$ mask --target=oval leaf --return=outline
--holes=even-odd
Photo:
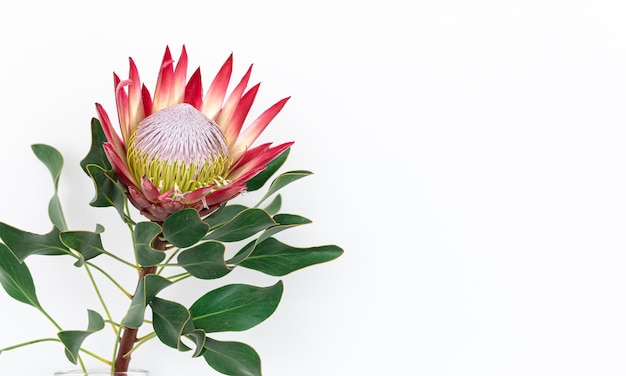
[[[82,344],[87,337],[92,334],[103,329],[105,325],[104,321],[101,315],[94,311],[88,310],[88,330],[72,330],[62,331],[58,333],[58,337],[64,345],[66,350],[66,356],[73,364],[77,364],[78,358],[78,353]]]
[[[205,350],[203,356],[209,365],[219,372],[226,375],[243,376],[261,376],[261,364],[260,357],[253,348],[246,344],[238,342],[222,341],[218,341],[207,337],[204,346]]]
[[[222,277],[230,272],[232,269],[227,266],[224,259],[225,246],[220,242],[209,241],[185,250],[179,254],[177,260],[179,265],[189,272],[194,277],[202,279],[214,279]]]
[[[61,242],[59,229],[54,227],[49,233],[42,235],[32,233],[21,230],[4,223],[0,222],[0,237],[18,259],[22,263],[28,256],[36,254],[43,255],[61,255],[70,253],[69,249]]]
[[[111,170],[105,170],[99,166],[90,164],[86,166],[87,172],[92,179],[95,189],[95,196],[89,204],[94,207],[107,207],[111,206],[115,208],[120,216],[125,222],[127,219],[124,210],[126,197],[122,187],[112,175],[115,175]]]
[[[0,282],[9,296],[21,302],[36,307],[41,308],[37,298],[32,276],[26,264],[18,261],[18,260],[8,247],[0,242]]]
[[[248,207],[241,205],[229,205],[220,207],[220,208],[204,219],[208,223],[211,229],[215,229],[221,226],[234,218],[238,214]]]
[[[191,316],[189,312],[185,307],[178,303],[158,298],[154,298],[150,304],[153,315],[153,328],[158,338],[167,346],[183,351],[187,351],[191,349],[180,341],[181,336],[192,331],[193,327],[191,320]]]
[[[269,227],[276,225],[276,223],[265,210],[255,208],[251,208],[243,211],[238,214],[230,221],[219,228],[209,233],[206,237],[206,239],[210,239],[227,242],[233,242],[245,239]]]
[[[165,259],[165,253],[154,248],[152,246],[155,239],[162,231],[161,227],[157,223],[151,222],[140,222],[135,226],[134,237],[135,246],[137,254],[137,262],[143,266],[151,266],[159,263]]]
[[[256,206],[257,206],[270,196],[287,185],[297,180],[312,174],[312,172],[303,170],[297,170],[284,173],[280,175],[273,181],[265,195],[264,195]]]
[[[82,266],[83,262],[93,258],[105,252],[102,244],[100,235],[104,230],[102,226],[98,225],[98,232],[80,231],[67,231],[60,234],[61,242],[66,246],[80,253],[81,257],[74,265],[78,267]]]
[[[243,331],[255,326],[265,320],[274,312],[280,301],[283,290],[282,281],[278,281],[275,285],[268,287],[259,287],[241,284],[234,284],[221,287],[206,294],[199,299],[189,308],[195,328],[202,329],[206,332]]]
[[[126,326],[132,328],[139,328],[143,323],[146,308],[161,290],[173,283],[160,276],[152,274],[149,274],[141,279],[135,295],[132,300],[130,306],[123,323]]]
[[[36,157],[45,164],[52,176],[52,182],[54,186],[54,197],[53,195],[48,206],[48,215],[52,224],[56,226],[59,230],[63,231],[67,230],[67,226],[59,198],[58,192],[59,184],[59,178],[61,175],[61,171],[63,168],[63,157],[59,151],[51,146],[43,144],[35,144],[31,146]]]
[[[91,146],[90,150],[80,164],[84,172],[90,175],[87,166],[90,165],[98,166],[103,170],[111,170],[112,167],[104,151],[103,143],[108,141],[105,135],[100,122],[97,118],[92,118],[91,125]]]
[[[208,231],[209,225],[202,221],[197,211],[190,208],[181,210],[172,214],[163,222],[163,235],[173,245],[180,248],[188,247],[196,243],[204,237]]]
[[[288,148],[275,158],[275,159],[268,163],[266,168],[251,179],[246,182],[247,191],[250,192],[260,189],[269,179],[284,163],[287,159],[290,152],[290,148]]]
[[[279,241],[274,238],[269,238],[258,244],[252,253],[245,259],[238,264],[240,266],[259,271],[274,276],[283,276],[296,270],[312,265],[330,261],[340,256],[344,252],[341,248],[335,245],[329,245],[305,248],[299,248],[290,246]]]

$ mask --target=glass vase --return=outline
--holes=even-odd
[[[149,376],[149,372],[145,370],[139,370],[135,369],[124,372],[117,372],[113,373],[110,369],[88,369],[86,372],[82,370],[78,370],[60,371],[53,374],[55,376]]]

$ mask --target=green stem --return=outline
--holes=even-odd
[[[87,273],[92,285],[93,286],[99,300],[102,305],[107,317],[110,321],[112,321],[112,317],[110,312],[105,301],[104,300],[96,282],[89,268],[88,264],[84,264]],[[115,325],[111,325],[115,333],[117,334],[117,328]]]
[[[166,266],[170,265],[171,260],[180,252],[180,249],[176,249],[176,251],[172,252],[172,254],[166,259],[164,263],[159,265],[160,267],[156,274],[161,274],[161,273],[164,269]]]
[[[87,263],[85,263],[94,268],[100,272],[107,278],[125,295],[129,298],[132,299],[132,295],[122,286],[109,274],[104,270],[100,267],[92,263],[88,262]],[[136,269],[136,265],[132,267]]]
[[[38,310],[55,326],[58,331],[62,331],[63,330],[61,327],[41,306],[37,306]]]
[[[21,343],[4,348],[0,349],[0,353],[29,345],[44,342],[61,342],[60,339],[56,338],[40,338],[42,339],[37,339]]]

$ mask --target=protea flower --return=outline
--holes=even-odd
[[[268,143],[253,147],[252,144],[284,106],[289,97],[280,100],[265,111],[242,131],[242,126],[254,101],[260,83],[246,90],[251,73],[252,65],[226,99],[226,94],[232,71],[232,53],[227,59],[203,96],[202,82],[199,68],[186,80],[188,60],[184,45],[179,60],[175,66],[168,46],[165,51],[153,97],[141,81],[134,60],[130,58],[129,80],[122,80],[114,73],[115,93],[121,136],[116,133],[106,112],[100,104],[95,104],[107,141],[103,145],[106,154],[131,203],[145,216],[151,220],[161,222],[174,212],[191,207],[204,216],[246,190],[246,183],[293,143],[289,142],[273,147]]]

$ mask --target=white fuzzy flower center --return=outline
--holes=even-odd
[[[168,107],[145,118],[139,125],[129,141],[127,156],[130,171],[138,182],[144,175],[158,186],[161,192],[172,190],[183,193],[208,185],[225,183],[225,175],[231,163],[225,138],[218,125],[188,103],[184,103]]]

